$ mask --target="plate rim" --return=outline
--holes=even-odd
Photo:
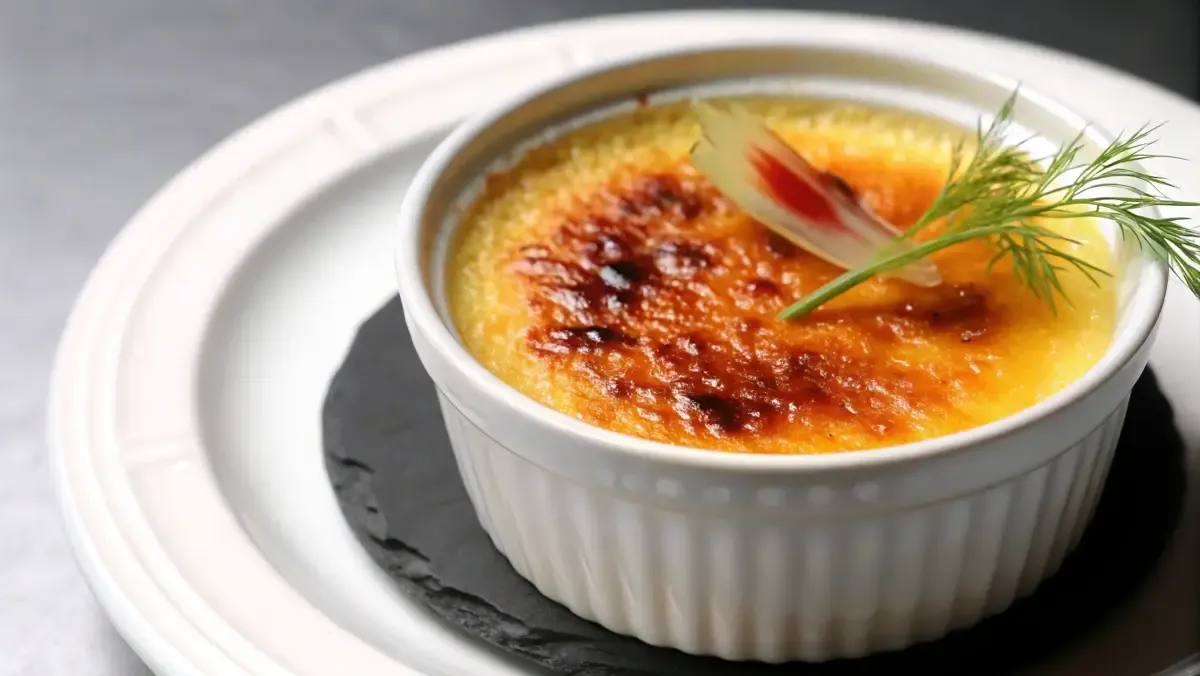
[[[775,22],[854,25],[885,33],[948,36],[980,42],[984,49],[1022,52],[1087,70],[1098,76],[1155,94],[1175,105],[1196,111],[1195,105],[1178,94],[1108,66],[1066,52],[985,33],[919,21],[840,13],[757,9],[639,12],[546,23],[510,30],[420,52],[376,65],[318,88],[271,111],[227,137],[169,180],[133,215],[105,251],[74,302],[53,362],[46,422],[52,483],[64,520],[71,549],[88,583],[123,637],[155,673],[204,674],[196,651],[205,652],[205,664],[220,664],[221,673],[302,674],[272,662],[259,647],[248,643],[241,649],[263,656],[265,671],[251,670],[228,653],[229,648],[197,626],[204,620],[179,609],[152,580],[151,565],[132,552],[134,535],[122,531],[111,511],[93,516],[109,518],[106,532],[95,532],[84,517],[82,503],[105,506],[98,475],[129,469],[102,465],[117,458],[112,449],[117,439],[87,439],[80,443],[66,440],[72,419],[67,402],[86,352],[95,351],[98,334],[88,335],[89,314],[103,297],[102,285],[124,261],[138,255],[137,239],[149,233],[161,205],[195,190],[213,169],[234,157],[264,152],[278,135],[320,113],[327,114],[377,87],[417,71],[441,68],[457,60],[482,60],[498,50],[517,50],[538,43],[542,49],[565,50],[561,65],[564,69],[611,59],[563,46],[590,34],[592,41],[618,30],[664,24],[734,22],[762,27],[764,33]],[[150,602],[143,594],[157,592],[155,601],[178,614],[190,645],[186,649],[165,637],[165,630],[155,624]],[[360,169],[379,154],[397,149],[398,143],[365,143],[331,179],[335,180]],[[133,565],[145,574],[144,588],[134,591],[118,582],[111,568]],[[414,675],[423,673],[378,653],[390,666],[383,673]],[[273,233],[287,219],[263,220],[259,237]],[[355,637],[367,651],[378,650]],[[685,44],[703,44],[704,35]]]

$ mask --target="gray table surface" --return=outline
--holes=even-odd
[[[439,44],[520,25],[607,12],[713,6],[725,3],[619,0],[46,0],[0,0],[0,303],[0,675],[138,676],[149,672],[116,634],[88,591],[69,554],[47,478],[42,431],[47,374],[71,302],[95,261],[126,219],[164,181],[215,142],[270,109],[307,90],[370,65]],[[956,0],[804,0],[757,5],[869,12],[952,23],[1045,43],[1113,64],[1188,95],[1196,95],[1200,25],[1195,0],[1008,0],[1000,4]],[[1044,673],[1147,674],[1200,647],[1195,614],[1198,522],[1187,524],[1150,584],[1119,618]]]

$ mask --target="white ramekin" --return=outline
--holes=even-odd
[[[739,45],[658,55],[589,72],[522,94],[460,127],[439,146],[416,176],[404,205],[396,260],[400,294],[416,350],[437,387],[458,466],[479,519],[500,551],[545,595],[611,630],[663,646],[736,660],[821,660],[862,655],[932,639],[1001,611],[1056,570],[1086,528],[1106,476],[1132,387],[1146,364],[1166,289],[1166,268],[1115,242],[1121,261],[1119,323],[1111,348],[1087,375],[1035,407],[981,428],[933,440],[880,450],[816,456],[755,456],[698,450],[645,441],[591,426],[538,404],[500,381],[471,357],[457,338],[443,300],[443,261],[458,205],[474,196],[482,173],[573,122],[635,105],[634,98],[650,89],[665,98],[703,91],[785,89],[806,96],[834,96],[933,113],[966,125],[997,109],[1018,83],[889,54],[801,44]],[[1064,142],[1086,126],[1083,119],[1046,97],[1023,89],[1015,122],[1050,145]],[[1110,139],[1093,126],[1084,135],[1093,150]]]

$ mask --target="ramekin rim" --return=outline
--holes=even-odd
[[[725,51],[814,48],[833,53],[860,54],[869,52],[861,48],[829,45],[806,39],[765,41],[736,39],[648,52],[576,70],[545,83],[519,91],[464,121],[442,140],[421,165],[410,184],[399,211],[401,236],[394,251],[398,290],[410,327],[418,330],[450,367],[458,370],[484,396],[500,406],[543,429],[584,442],[607,453],[690,468],[739,473],[803,473],[878,467],[956,454],[1016,434],[1076,404],[1101,388],[1125,366],[1151,337],[1165,301],[1169,273],[1165,264],[1139,250],[1135,255],[1143,264],[1130,304],[1132,326],[1115,337],[1105,352],[1082,377],[1032,406],[986,424],[955,433],[909,443],[868,449],[815,454],[797,453],[743,453],[658,442],[602,428],[574,418],[538,402],[497,377],[469,353],[441,318],[423,274],[421,222],[427,198],[456,154],[491,125],[534,100],[581,81],[611,72],[645,65],[663,59]],[[1114,136],[1058,100],[997,72],[969,70],[943,61],[872,48],[871,55],[1020,90],[1019,98],[1029,100],[1076,128],[1111,140]]]

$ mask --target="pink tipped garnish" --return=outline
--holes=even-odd
[[[758,149],[751,149],[748,153],[750,162],[760,181],[761,185],[773,200],[788,210],[816,226],[851,232],[841,221],[833,204],[822,192],[769,153]]]
[[[719,190],[745,212],[777,233],[817,256],[845,270],[868,264],[880,250],[897,244],[901,231],[872,213],[836,176],[820,172],[762,123],[743,111],[723,111],[702,102],[695,102],[694,109],[700,120],[703,138],[692,151],[692,163]],[[924,259],[889,274],[914,284],[929,287],[940,284],[940,277],[932,261]]]

